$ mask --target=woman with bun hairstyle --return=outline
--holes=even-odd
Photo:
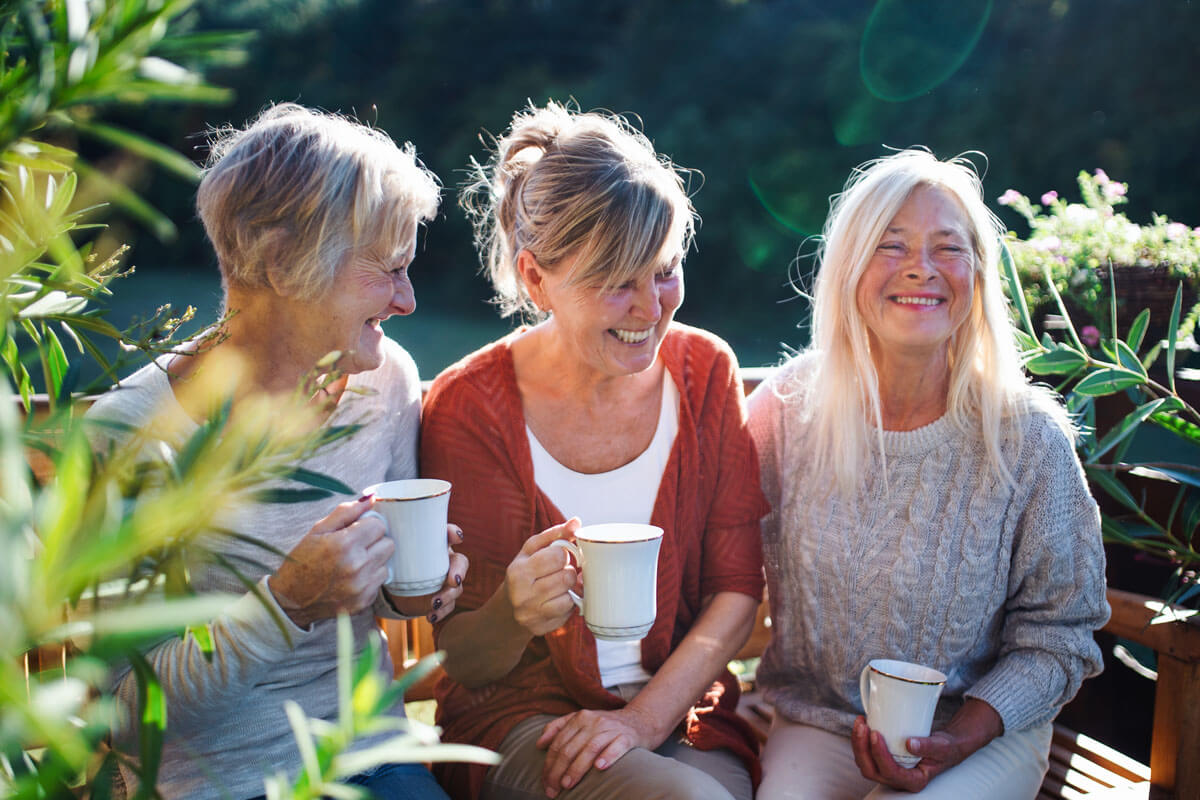
[[[472,581],[436,631],[447,675],[436,687],[444,738],[498,749],[504,761],[490,769],[447,765],[440,775],[452,796],[491,798],[750,798],[758,769],[754,734],[735,712],[739,687],[725,665],[751,632],[763,585],[758,521],[766,513],[734,355],[718,337],[672,321],[683,298],[683,263],[696,219],[678,169],[655,153],[648,139],[617,115],[578,112],[553,103],[519,112],[462,201],[475,218],[481,252],[503,314],[524,313],[537,320],[451,366],[434,382],[423,411],[421,457],[423,474],[453,481],[450,515],[472,534],[461,547],[472,563]],[[578,575],[555,540],[570,539],[581,523],[648,522],[665,529],[658,562],[656,622],[641,642],[597,642],[571,603]]]

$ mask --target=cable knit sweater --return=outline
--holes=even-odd
[[[231,574],[218,568],[197,569],[192,578],[197,591],[227,592],[242,596],[212,623],[214,649],[211,659],[205,658],[193,638],[171,638],[145,653],[160,680],[168,703],[168,720],[157,787],[164,798],[247,798],[263,794],[263,776],[281,771],[294,775],[300,767],[299,752],[282,704],[289,698],[299,703],[309,717],[337,719],[336,660],[336,619],[323,619],[304,629],[291,624],[267,589],[265,575],[277,569],[283,558],[246,542],[224,539],[221,550],[257,584],[274,609],[268,609]],[[326,424],[365,423],[364,429],[319,451],[302,465],[359,489],[383,480],[415,477],[420,408],[420,386],[414,361],[397,343],[386,340],[384,365],[375,370],[349,376],[348,387]],[[162,366],[148,365],[123,381],[120,387],[98,400],[87,416],[142,426],[154,418],[164,425],[159,433],[168,444],[193,433],[197,426],[177,403]],[[252,536],[286,553],[292,549],[314,524],[347,496],[290,504],[251,504],[233,509],[225,527]],[[397,616],[380,594],[374,607],[352,616],[355,641],[361,648],[376,616]],[[137,719],[138,693],[135,679],[126,666],[117,676],[117,696],[130,719]],[[119,730],[117,745],[124,753],[137,754],[136,731]],[[135,774],[122,762],[122,777],[133,794]],[[288,623],[289,642],[275,622],[271,612]],[[379,742],[377,735],[356,742],[354,750]],[[390,680],[391,668],[386,652],[379,669]],[[113,432],[107,428],[96,431],[97,445]],[[404,714],[400,704],[391,713]]]
[[[1007,732],[1025,729],[1050,721],[1077,690],[1082,680],[1100,671],[1102,658],[1091,634],[1108,619],[1099,515],[1070,442],[1046,411],[1033,410],[1022,418],[1023,437],[1014,461],[1015,436],[1002,443],[1017,483],[1015,489],[989,476],[982,437],[959,429],[946,417],[914,431],[883,433],[888,483],[877,453],[866,466],[856,499],[844,501],[835,496],[828,476],[813,473],[802,401],[814,356],[808,353],[786,363],[750,397],[751,432],[758,446],[763,484],[773,510],[763,523],[764,555],[774,628],[757,674],[768,698],[787,719],[846,735],[862,708],[858,677],[865,664],[873,658],[895,658],[932,666],[949,676],[934,724],[943,725],[968,696],[984,700],[1000,714]]]

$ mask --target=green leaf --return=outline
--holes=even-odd
[[[299,467],[295,467],[284,473],[281,477],[292,480],[336,494],[355,494],[355,490],[339,480],[321,473]]]
[[[1136,512],[1141,512],[1142,508],[1125,486],[1114,476],[1106,470],[1085,465],[1085,472],[1089,480],[1127,508]]]
[[[1127,343],[1119,339],[1115,340],[1116,355],[1120,366],[1132,372],[1138,373],[1144,378],[1148,379],[1148,375],[1145,368],[1134,351]]]
[[[1120,368],[1111,367],[1097,370],[1088,374],[1073,387],[1072,392],[1092,396],[1101,396],[1113,394],[1145,383],[1145,378],[1138,373]]]
[[[1200,487],[1200,468],[1181,464],[1170,466],[1137,466],[1130,470],[1130,474],[1143,478],[1190,485],[1196,487]]]
[[[1162,408],[1165,400],[1160,398],[1146,403],[1138,407],[1124,417],[1119,424],[1112,429],[1097,443],[1094,451],[1088,454],[1085,463],[1094,463],[1120,442],[1133,434],[1144,421],[1154,413]]]
[[[1177,339],[1181,310],[1182,294],[1182,282],[1176,292],[1170,317],[1168,332],[1168,344],[1166,358],[1166,365],[1168,385],[1172,393],[1176,393],[1175,378],[1175,362]]]
[[[167,706],[164,692],[152,667],[140,653],[134,652],[130,654],[130,663],[137,680],[140,705],[142,710],[139,728],[140,777],[144,786],[155,786],[160,763],[165,729],[167,724]]]
[[[287,504],[309,502],[330,497],[332,493],[326,490],[318,489],[300,489],[268,488],[251,493],[251,498],[254,502]]]
[[[1015,263],[1006,242],[1001,238],[1000,243],[1000,258],[1002,270],[1008,289],[1010,300],[1016,312],[1020,330],[1024,331],[1031,337],[1036,336]]]
[[[170,172],[189,181],[198,181],[200,176],[200,167],[176,151],[137,133],[99,122],[88,122],[76,120],[74,124],[78,130],[95,138],[116,146],[159,165]]]
[[[1150,309],[1143,309],[1135,318],[1130,327],[1126,340],[1133,351],[1137,352],[1141,348],[1150,318]]]
[[[1042,353],[1026,361],[1025,365],[1027,370],[1036,375],[1071,374],[1084,367],[1087,363],[1087,358],[1083,353],[1064,345],[1059,345],[1053,349]]]
[[[1188,441],[1200,446],[1200,427],[1180,417],[1164,413],[1157,413],[1150,418],[1151,422],[1161,427],[1169,430]]]

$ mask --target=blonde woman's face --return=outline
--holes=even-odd
[[[925,186],[914,190],[884,231],[857,286],[856,297],[858,310],[868,328],[873,356],[877,359],[945,358],[951,336],[968,318],[974,291],[975,260],[966,214],[954,197],[939,187]]]

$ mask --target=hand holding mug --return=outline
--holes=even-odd
[[[554,542],[571,537],[581,525],[577,517],[550,528],[529,538],[506,570],[505,587],[514,620],[532,636],[541,636],[563,626],[576,608],[567,592],[576,585],[576,571],[563,551],[551,546]]]
[[[369,498],[339,504],[329,515],[317,522],[289,553],[278,569],[268,580],[268,586],[283,611],[300,627],[306,627],[316,620],[333,617],[342,612],[356,613],[370,606],[387,574],[387,565],[394,548],[381,526],[363,516],[369,507]]]

